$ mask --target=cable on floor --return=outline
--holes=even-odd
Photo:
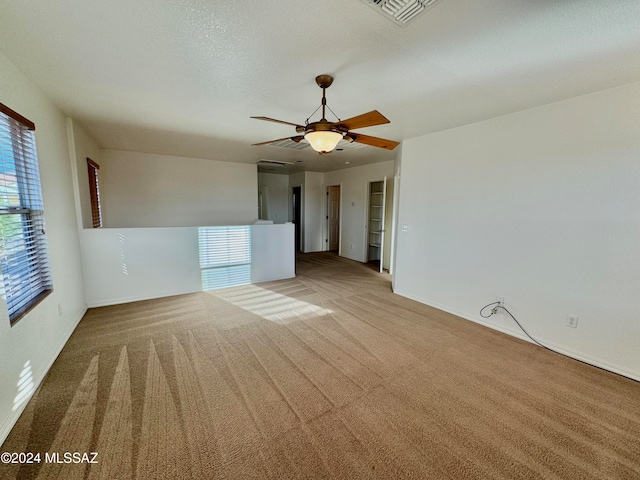
[[[575,358],[569,355],[558,351],[541,343],[531,336],[515,317],[499,300],[486,305],[480,310],[480,316],[483,318],[489,318],[497,313],[499,309],[503,310],[510,316],[529,339],[536,344],[552,352],[596,368],[611,373],[611,371],[599,366],[577,358]],[[484,310],[492,306],[493,306],[488,316],[483,314]],[[619,374],[627,378],[632,378],[625,375]]]
[[[493,302],[487,305],[480,310],[480,315],[484,318],[489,318],[493,315],[497,313],[498,309],[504,310],[515,322],[528,338],[536,344],[542,347],[552,351],[556,353],[560,353],[543,344],[538,341],[529,334],[526,330],[511,313],[511,312],[502,305],[498,300],[497,302]],[[491,314],[485,316],[483,313],[484,310],[492,305],[496,305],[491,309]]]

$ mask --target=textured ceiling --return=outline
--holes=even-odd
[[[300,151],[271,147],[249,147],[251,143],[294,135],[293,127],[249,119],[250,115],[262,115],[301,124],[319,105],[321,94],[313,79],[320,73],[334,74],[335,82],[327,92],[328,105],[343,119],[378,108],[392,123],[360,130],[361,133],[399,140],[462,125],[610,87],[640,80],[640,2],[636,0],[444,0],[404,29],[384,18],[359,0],[284,1],[125,0],[0,0],[0,50],[67,114],[80,122],[103,148],[253,163],[262,158],[295,162],[309,170],[323,171],[372,162],[395,158],[395,153],[372,147],[349,149],[321,157],[309,149]]]

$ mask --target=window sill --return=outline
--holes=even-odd
[[[23,318],[33,309],[38,305],[50,294],[51,294],[53,290],[48,290],[43,292],[33,299],[33,301],[27,306],[20,310],[14,318],[10,320],[10,326],[13,327],[17,322]]]

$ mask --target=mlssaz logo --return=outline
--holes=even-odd
[[[98,454],[97,452],[82,453],[80,452],[45,452],[45,463],[68,464],[79,464],[83,463],[90,464],[98,464],[97,458]]]

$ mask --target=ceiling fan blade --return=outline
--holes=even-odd
[[[294,123],[283,121],[262,116],[253,116],[249,118],[251,118],[266,121],[283,124],[290,125],[296,127],[305,128],[302,126]]]
[[[275,143],[287,140],[291,140],[297,142],[299,142],[305,137],[301,136],[296,136],[292,137],[286,137],[278,139],[262,142],[253,144],[250,146],[258,146],[265,145],[273,143]]]
[[[352,132],[348,132],[347,135],[352,138],[355,142],[389,150],[395,149],[399,144],[398,142],[377,137],[370,136]]]
[[[379,112],[376,110],[370,112],[363,114],[338,122],[338,125],[345,127],[349,130],[362,128],[372,126],[389,123],[391,122]]]

